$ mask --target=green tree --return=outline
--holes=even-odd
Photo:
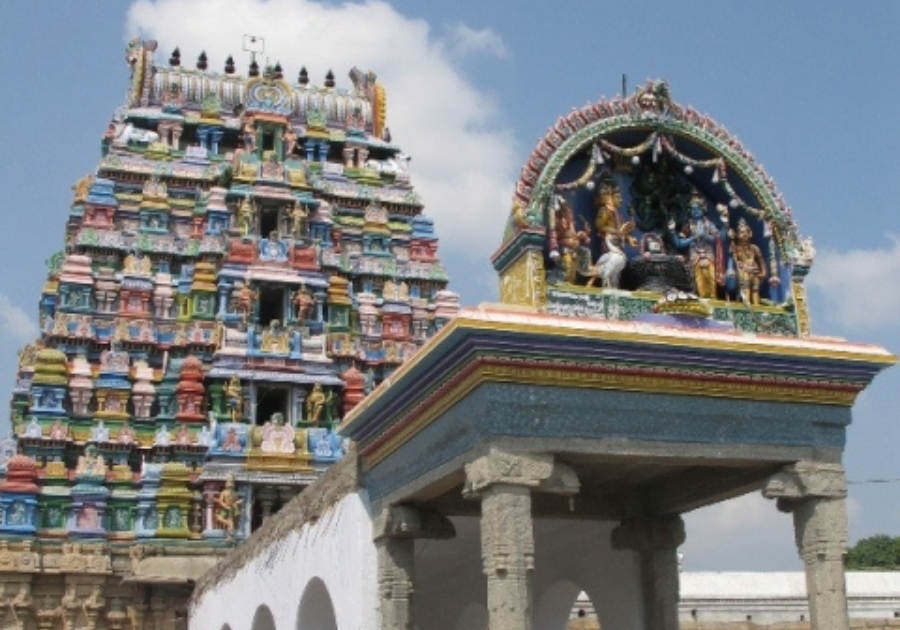
[[[896,537],[881,534],[861,539],[849,549],[846,558],[846,568],[853,570],[900,570],[900,536]]]

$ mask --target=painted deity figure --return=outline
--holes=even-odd
[[[294,442],[294,432],[293,428],[284,424],[284,415],[280,412],[275,412],[264,426],[262,430],[262,442],[260,446],[260,450],[267,453],[293,453],[296,449]]]
[[[584,229],[578,230],[576,225],[574,212],[570,204],[560,198],[560,206],[556,214],[556,230],[560,253],[560,260],[565,281],[574,284],[576,279],[577,265],[577,253],[578,249],[588,243],[590,238],[590,226],[585,220]]]
[[[607,251],[607,238],[622,235],[623,221],[619,211],[623,201],[620,189],[609,173],[604,172],[601,177],[596,197],[594,202],[597,210],[595,225],[603,251]]]
[[[106,473],[106,467],[104,459],[102,455],[98,453],[96,447],[90,445],[85,448],[84,454],[78,457],[76,468],[76,475],[83,475],[104,476]]]
[[[242,136],[245,150],[249,153],[256,151],[256,129],[252,119],[247,119],[242,126]]]
[[[283,140],[284,159],[290,158],[293,154],[296,147],[298,137],[291,126],[287,125],[282,136]]]
[[[232,375],[228,382],[225,392],[226,403],[231,417],[232,422],[239,422],[243,417],[243,392],[240,381],[237,375]]]
[[[309,290],[303,287],[294,292],[292,301],[296,309],[296,319],[300,322],[304,322],[308,320],[316,303],[316,300]]]
[[[305,223],[308,213],[303,204],[298,202],[294,206],[290,213],[291,225],[291,237],[295,240],[300,240],[304,237]]]
[[[235,426],[230,426],[227,431],[222,442],[222,450],[229,452],[240,452],[243,448],[239,435]]]
[[[240,507],[243,502],[236,493],[235,488],[235,484],[233,476],[229,474],[226,480],[225,488],[212,500],[216,509],[215,516],[215,523],[224,530],[229,541],[233,540],[234,532],[237,527],[240,515]]]
[[[320,383],[316,383],[308,397],[306,402],[307,420],[311,426],[318,426],[322,413],[325,408],[331,401],[334,393],[330,392],[326,395],[323,391]]]
[[[241,315],[245,321],[248,319],[253,309],[255,301],[257,297],[257,292],[251,288],[248,284],[243,283],[239,283],[233,297],[233,307],[235,311]]]
[[[719,237],[721,231],[706,215],[706,201],[696,189],[690,198],[689,207],[689,218],[683,226],[680,232],[676,231],[674,222],[670,221],[668,225],[674,242],[678,248],[688,248],[690,263],[697,293],[700,298],[711,299],[716,298],[716,285],[722,283],[722,245]]]
[[[284,260],[286,256],[286,246],[280,241],[277,231],[272,231],[267,238],[261,239],[259,246],[259,255],[261,260]]]
[[[86,504],[81,507],[76,518],[76,528],[90,530],[98,528],[99,526],[99,514],[95,505],[91,504]]]
[[[254,209],[248,197],[245,197],[240,204],[237,213],[237,227],[245,237],[253,230],[254,214]]]
[[[736,239],[731,248],[742,301],[747,304],[759,305],[759,292],[760,284],[766,279],[766,270],[765,261],[760,250],[752,241],[752,231],[746,220],[741,218],[738,223]]]

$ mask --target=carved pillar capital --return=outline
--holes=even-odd
[[[802,461],[784,467],[781,471],[770,477],[763,489],[763,495],[767,498],[778,500],[779,509],[790,511],[792,504],[801,501],[814,497],[820,498],[843,499],[847,494],[847,488],[844,469],[840,464],[832,464]]]
[[[571,468],[564,464],[555,462],[552,455],[537,453],[517,454],[493,448],[490,452],[465,466],[466,481],[462,493],[468,498],[479,498],[484,490],[495,484],[522,486],[535,489],[537,491],[557,494],[570,495],[577,493],[580,486],[577,476]]]

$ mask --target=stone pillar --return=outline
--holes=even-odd
[[[451,522],[439,514],[411,506],[397,505],[385,509],[373,523],[373,537],[377,550],[378,575],[381,604],[381,630],[414,630],[414,603],[415,564],[414,547],[416,538],[447,539],[455,537],[455,530]]]
[[[580,486],[577,477],[569,467],[555,462],[549,454],[515,454],[492,448],[488,454],[466,465],[466,480],[463,492],[465,497],[481,499],[481,536],[483,569],[487,579],[488,630],[531,630],[533,622],[532,599],[532,577],[534,569],[534,541],[531,508],[531,491],[538,491],[569,495],[575,494]]]
[[[684,521],[676,514],[656,517],[643,517],[626,520],[612,531],[612,548],[636,550],[640,555],[640,567],[646,628],[653,630],[678,630],[679,576],[677,549],[685,540]]]
[[[812,630],[844,630],[849,627],[844,568],[844,559],[848,535],[845,499],[847,492],[844,470],[840,464],[826,464],[810,462],[797,462],[769,479],[763,491],[764,497],[777,499],[778,509],[793,514],[796,543],[805,567],[811,626]]]

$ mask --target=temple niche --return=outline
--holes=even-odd
[[[539,307],[546,313],[626,320],[644,320],[797,336],[810,333],[803,281],[815,254],[810,240],[801,240],[789,209],[760,165],[732,134],[706,116],[672,102],[665,82],[649,82],[629,97],[598,101],[562,117],[537,146],[520,175],[503,244],[492,259],[501,275],[501,301]]]

